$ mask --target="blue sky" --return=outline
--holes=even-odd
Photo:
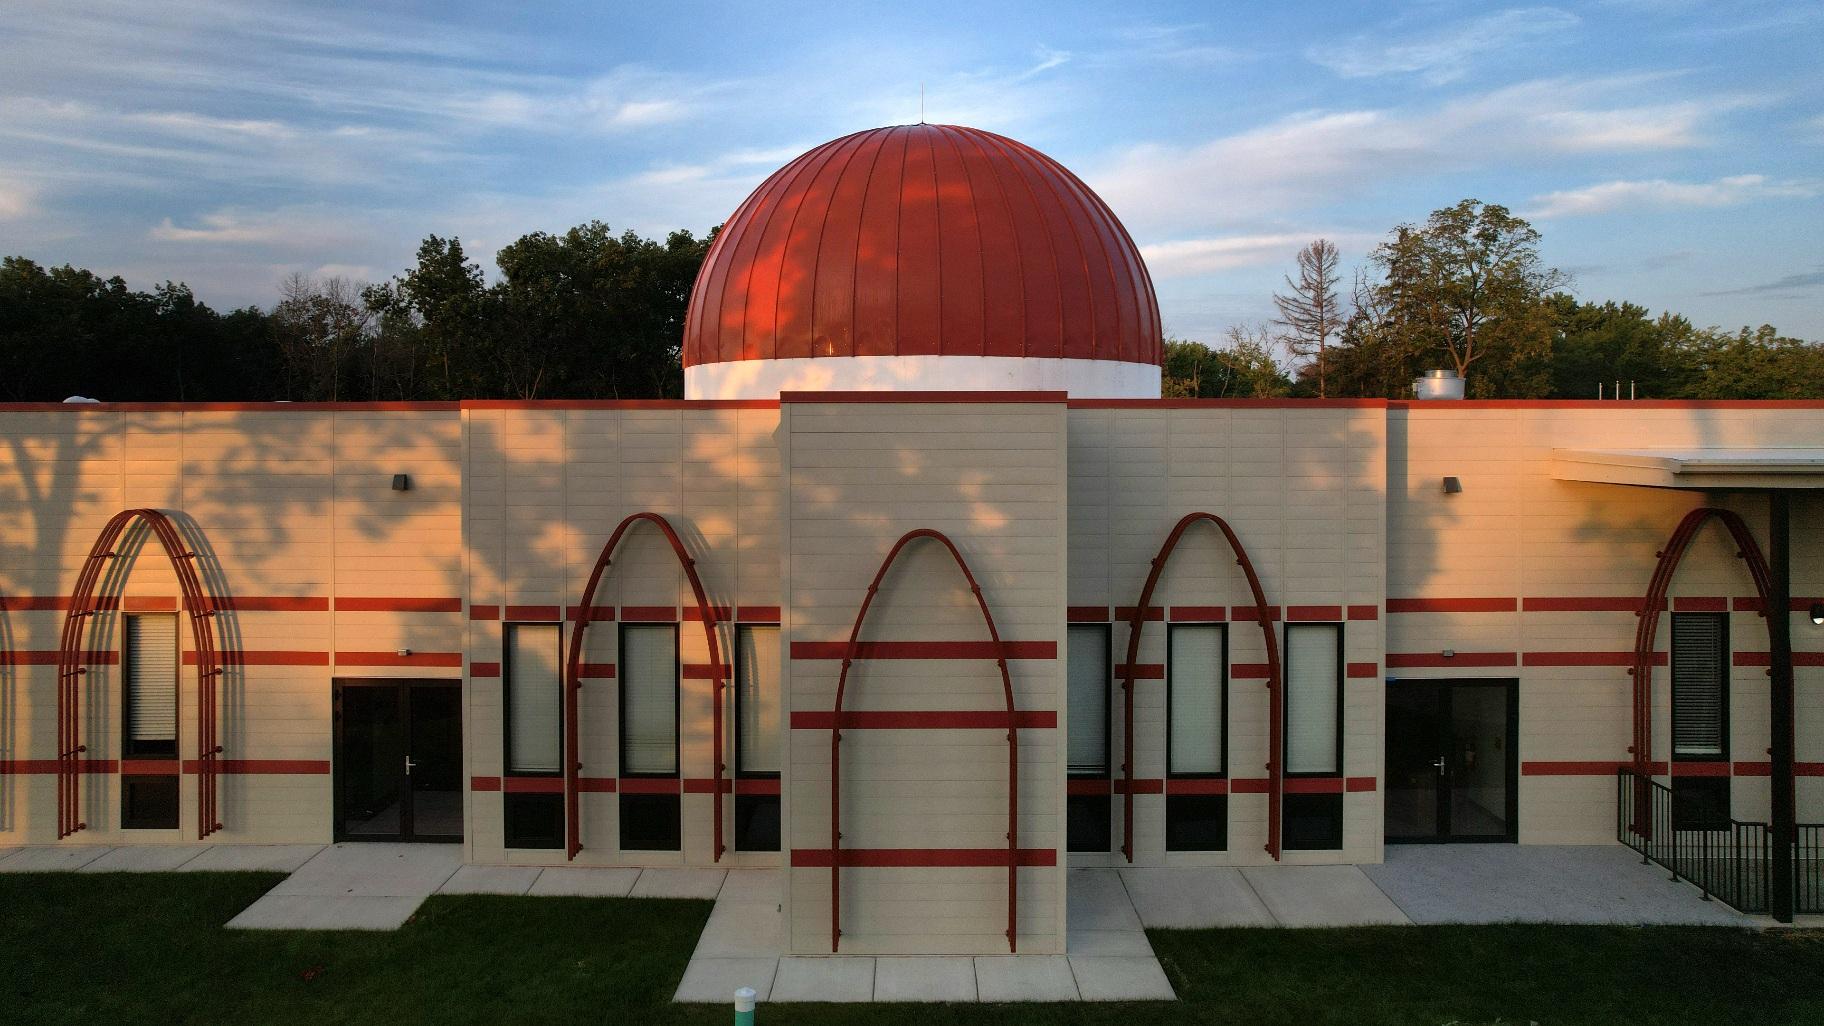
[[[181,278],[216,307],[272,302],[280,278],[295,271],[377,281],[404,268],[424,234],[458,235],[483,263],[518,234],[596,219],[648,233],[718,224],[770,170],[818,142],[867,127],[918,120],[921,82],[927,120],[969,124],[1018,137],[1071,166],[1107,199],[1148,255],[1168,331],[1213,341],[1229,324],[1270,316],[1270,295],[1302,242],[1324,234],[1355,264],[1391,227],[1467,196],[1505,204],[1536,221],[1548,261],[1570,272],[1584,299],[1624,298],[1721,326],[1771,322],[1791,334],[1824,339],[1824,4],[1634,0],[1567,6],[1357,3],[739,5],[641,4],[140,2],[81,4],[13,0],[0,8],[0,252],[120,274],[139,287]]]

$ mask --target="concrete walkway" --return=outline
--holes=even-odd
[[[81,872],[230,872],[251,871],[291,873],[324,850],[324,846],[312,844],[242,845],[181,844],[120,846],[88,845],[45,845],[0,849],[0,873],[76,871]]]
[[[1142,923],[1118,875],[1113,870],[1073,870],[1067,884],[1067,942],[1065,955],[975,956],[786,956],[778,871],[732,871],[673,999],[678,1002],[729,1003],[736,988],[753,987],[762,1002],[1020,1002],[1174,1000],[1176,996],[1146,937]]]

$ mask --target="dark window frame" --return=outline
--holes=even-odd
[[[1290,637],[1293,630],[1307,628],[1333,628],[1335,633],[1336,673],[1334,684],[1336,724],[1335,755],[1335,769],[1320,771],[1293,771],[1283,751],[1281,761],[1287,763],[1280,775],[1285,778],[1314,779],[1335,779],[1345,777],[1345,741],[1346,737],[1345,698],[1347,675],[1347,665],[1345,661],[1345,624],[1340,621],[1298,621],[1285,623],[1282,633],[1282,677],[1284,692],[1281,714],[1282,737],[1289,736],[1292,713],[1290,682],[1291,678],[1291,652]]]
[[[169,742],[136,741],[132,736],[133,676],[134,655],[128,621],[147,616],[169,617],[173,622],[174,647],[173,684],[173,721],[181,733],[182,640],[176,613],[149,612],[145,613],[123,613],[121,617],[121,683],[120,694],[122,710],[121,749],[123,758],[151,761],[155,760],[175,762],[179,760],[179,740],[176,736]]]
[[[1102,703],[1104,748],[1102,769],[1098,772],[1079,772],[1069,770],[1069,737],[1065,738],[1066,750],[1067,778],[1085,780],[1112,780],[1114,766],[1112,726],[1112,706],[1113,702],[1112,681],[1114,658],[1112,643],[1112,624],[1103,622],[1067,623],[1067,650],[1069,631],[1081,629],[1096,629],[1103,635],[1104,651],[1102,682]],[[1069,706],[1067,674],[1066,710]]]
[[[1230,626],[1226,621],[1208,620],[1186,620],[1167,623],[1166,674],[1166,711],[1165,732],[1166,750],[1165,775],[1167,779],[1228,779],[1230,770]],[[1218,628],[1221,637],[1220,670],[1218,684],[1220,703],[1220,766],[1217,771],[1180,772],[1173,769],[1172,730],[1174,683],[1175,673],[1172,656],[1172,637],[1180,627]]]
[[[683,666],[681,656],[679,623],[672,621],[634,621],[619,623],[617,629],[616,667],[617,671],[617,769],[621,777],[631,779],[682,779],[681,727]],[[627,689],[625,685],[625,638],[628,628],[645,628],[662,627],[670,629],[673,643],[673,769],[668,772],[634,772],[627,769],[626,746],[627,737],[626,724]]]
[[[562,690],[567,686],[564,653],[564,629],[561,621],[514,621],[503,624],[502,641],[502,734],[503,776],[533,778],[563,778],[564,744],[566,733],[566,704]],[[512,692],[513,682],[511,633],[519,626],[556,627],[556,664],[559,675],[559,693],[557,730],[558,734],[559,766],[556,771],[529,771],[513,769],[512,724]]]
[[[776,780],[781,779],[781,771],[751,771],[742,769],[741,750],[741,689],[738,684],[741,679],[741,630],[755,628],[781,630],[781,625],[778,621],[735,622],[732,637],[735,649],[731,667],[735,684],[732,704],[734,721],[732,758],[735,779]],[[781,692],[779,699],[783,710],[783,679],[778,682]],[[782,737],[782,758],[787,739]]]
[[[1671,612],[1668,645],[1668,726],[1671,757],[1674,762],[1729,762],[1731,755],[1731,721],[1733,653],[1730,614],[1719,611]],[[1677,660],[1677,623],[1682,619],[1712,619],[1720,625],[1718,663],[1721,670],[1720,727],[1720,752],[1715,754],[1679,754],[1677,744],[1678,690],[1676,686]]]

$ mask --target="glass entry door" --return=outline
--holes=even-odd
[[[460,681],[339,680],[335,681],[335,836],[337,840],[460,841],[462,836]]]
[[[1395,681],[1387,685],[1385,834],[1388,842],[1463,841],[1517,841],[1517,688],[1513,680]]]

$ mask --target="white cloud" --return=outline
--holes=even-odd
[[[1535,196],[1525,216],[1541,219],[1587,216],[1629,208],[1722,207],[1771,198],[1809,198],[1819,194],[1819,186],[1810,183],[1772,180],[1758,173],[1720,178],[1709,182],[1676,182],[1663,179],[1606,181],[1577,189],[1557,191]]]
[[[23,218],[34,210],[33,191],[21,183],[0,179],[0,221]]]
[[[1372,244],[1372,238],[1361,234],[1317,231],[1215,236],[1185,239],[1142,245],[1141,251],[1150,273],[1157,278],[1192,276],[1245,267],[1275,264],[1291,265],[1298,250],[1316,238],[1325,238],[1345,248],[1366,247]]]
[[[1314,46],[1305,51],[1308,59],[1345,77],[1358,78],[1397,74],[1420,74],[1428,81],[1439,84],[1461,78],[1485,55],[1532,46],[1547,38],[1567,33],[1582,23],[1576,15],[1553,7],[1533,7],[1501,11],[1408,38],[1393,40],[1364,35],[1340,44]]]
[[[1147,231],[1205,229],[1252,223],[1261,215],[1327,202],[1356,200],[1383,183],[1423,176],[1549,162],[1587,153],[1669,150],[1698,145],[1706,119],[1747,101],[1737,96],[1644,105],[1612,102],[1613,97],[1665,83],[1636,77],[1594,80],[1545,79],[1452,100],[1428,108],[1313,111],[1286,116],[1263,126],[1192,145],[1145,144],[1127,149],[1102,168],[1090,168],[1087,178],[1127,223]]]

